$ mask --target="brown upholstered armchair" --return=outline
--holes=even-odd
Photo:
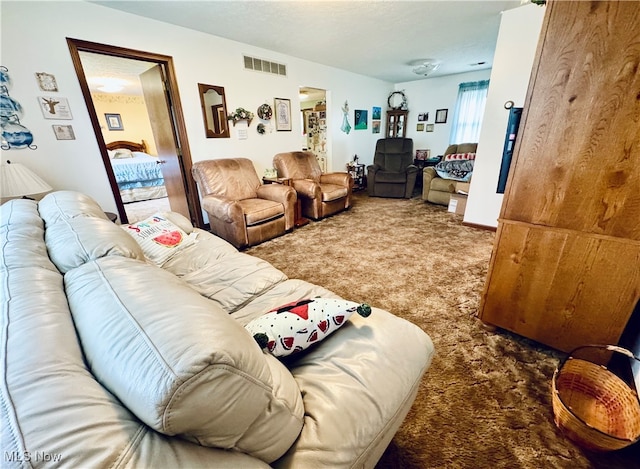
[[[280,153],[274,156],[273,163],[279,177],[290,178],[302,205],[302,215],[315,220],[323,218],[349,208],[351,204],[351,200],[353,185],[353,178],[346,172],[323,173],[315,156],[312,152],[297,151],[293,152]]]
[[[414,190],[418,169],[413,163],[413,141],[409,138],[386,138],[377,140],[373,164],[367,167],[367,188],[370,196],[404,198],[410,198]]]
[[[199,188],[202,198],[202,207],[207,212],[212,232],[231,243],[238,249],[257,244],[285,233],[294,227],[295,205],[298,196],[292,187],[276,184],[262,185],[251,160],[244,158],[199,161],[192,165],[192,174]]]
[[[432,203],[448,206],[451,194],[457,191],[457,180],[443,178],[438,175],[434,167],[426,167],[423,171],[423,180],[422,199]],[[453,144],[448,146],[441,160],[444,163],[448,155],[465,154],[474,154],[474,159],[477,147],[477,143],[464,143],[460,144]]]

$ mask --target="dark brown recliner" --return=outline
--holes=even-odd
[[[409,138],[386,138],[377,140],[373,164],[367,167],[367,186],[369,196],[397,198],[410,198],[414,190],[418,169],[413,163],[413,141]]]
[[[192,174],[201,192],[203,209],[207,212],[212,232],[231,243],[238,249],[257,244],[285,233],[294,227],[295,207],[297,195],[292,187],[276,184],[262,185],[251,160],[244,158],[206,160],[193,163]]]
[[[297,151],[293,152],[280,153],[274,156],[273,163],[278,173],[278,177],[291,179],[294,188],[302,205],[302,215],[309,218],[316,220],[329,216],[350,207],[353,185],[353,179],[349,173],[343,172],[323,173],[313,152]]]

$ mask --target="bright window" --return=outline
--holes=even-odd
[[[451,130],[450,141],[451,144],[465,143],[478,143],[483,116],[486,102],[489,80],[482,81],[461,83],[459,86],[459,91],[452,121],[453,125]]]

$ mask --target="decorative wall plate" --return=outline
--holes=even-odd
[[[270,120],[272,116],[273,112],[271,107],[270,105],[265,103],[260,106],[259,107],[257,111],[258,117],[261,119],[266,120]]]

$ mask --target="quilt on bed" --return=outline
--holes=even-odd
[[[129,158],[115,158],[111,159],[114,174],[120,190],[154,186],[160,186],[164,185],[164,181],[160,164],[158,164],[158,158],[154,157],[142,152],[132,152],[133,157]]]

